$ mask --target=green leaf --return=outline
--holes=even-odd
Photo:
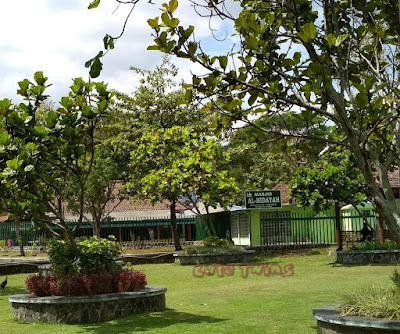
[[[159,17],[154,18],[156,19],[148,19],[147,22],[152,29],[155,29],[159,27],[159,22],[158,24]]]
[[[336,40],[335,45],[337,47],[348,38],[349,38],[349,34],[345,34],[338,36]]]
[[[293,56],[293,62],[294,60],[295,64],[298,64],[300,61],[301,57],[301,53],[299,52],[295,52]]]
[[[178,7],[178,1],[176,0],[171,0],[168,5],[168,12],[172,13],[175,12]]]
[[[298,37],[305,42],[310,42],[315,39],[315,38],[317,34],[317,30],[314,24],[312,23],[308,23],[303,26],[303,31],[298,33],[297,34]]]
[[[48,78],[44,76],[42,71],[37,71],[39,72],[35,72],[34,77],[35,82],[39,85],[44,85]]]
[[[101,50],[96,57],[94,59],[92,64],[91,65],[89,75],[90,73],[91,78],[97,78],[100,74],[102,69],[102,65],[103,65],[100,59],[103,55],[103,53]]]
[[[192,56],[194,56],[197,49],[197,43],[193,42],[189,42],[188,47],[189,54]]]
[[[219,56],[218,59],[221,67],[225,70],[227,66],[228,60],[227,56]]]
[[[168,25],[172,28],[178,27],[177,26],[179,23],[180,22],[179,19],[175,18],[174,18],[170,20],[170,25]]]
[[[187,89],[189,90],[186,90],[185,94],[185,98],[187,102],[191,102],[193,99],[193,91],[191,89]]]
[[[102,0],[95,0],[93,1],[89,4],[88,9],[90,9],[97,8],[99,5],[101,1]]]
[[[22,96],[27,96],[28,90],[30,84],[28,79],[24,79],[23,81],[18,82],[18,84],[20,88],[21,89],[17,90],[17,93]]]
[[[27,165],[24,169],[25,172],[28,172],[34,169],[34,165]]]
[[[0,101],[0,115],[7,115],[9,110],[11,106],[11,100],[7,99],[4,99]]]
[[[147,49],[148,50],[158,50],[161,48],[159,46],[155,45],[150,45],[152,46],[148,46]]]
[[[168,13],[164,12],[165,13],[162,13],[161,17],[162,21],[166,26],[170,26],[171,21],[169,16]]]
[[[336,41],[337,39],[335,35],[331,34],[329,35],[328,35],[324,37],[327,42],[328,42],[329,46],[336,46]]]
[[[370,91],[371,90],[373,86],[376,81],[376,78],[372,76],[370,76],[365,79],[365,86],[367,91]]]
[[[248,100],[248,104],[251,106],[256,102],[258,95],[258,94],[256,91],[255,93],[251,94]]]
[[[360,109],[364,109],[367,105],[368,103],[368,96],[363,93],[358,93],[356,97],[355,102],[356,106]]]

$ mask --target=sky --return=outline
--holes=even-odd
[[[57,105],[61,97],[67,95],[73,78],[80,77],[88,80],[88,70],[84,65],[86,61],[94,57],[103,47],[103,38],[107,33],[113,36],[119,35],[130,7],[122,5],[116,10],[117,2],[113,0],[103,0],[98,8],[89,10],[87,8],[91,0],[2,0],[0,4],[0,11],[2,15],[0,22],[0,99],[11,98],[14,103],[22,102],[16,93],[18,87],[17,82],[26,78],[31,79],[36,71],[43,71],[52,85],[47,90],[50,100]],[[154,5],[149,4],[147,0],[142,0],[135,8],[127,25],[124,36],[116,43],[116,47],[103,58],[103,70],[101,76],[94,80],[107,82],[109,87],[129,94],[133,92],[138,83],[139,76],[129,69],[130,65],[151,71],[162,62],[162,53],[155,51],[147,51],[147,46],[153,44],[152,31],[146,20],[161,15],[159,9],[164,1],[154,0]],[[225,42],[221,44],[214,39],[209,29],[208,19],[196,15],[188,0],[180,0],[176,15],[184,26],[194,25],[196,39],[202,41],[202,45],[208,53],[214,54],[227,52],[234,39],[231,35],[233,29],[225,22],[213,22],[213,28],[218,30],[217,36],[222,37],[228,36]],[[198,74],[205,73],[199,66],[188,61],[173,58],[172,62],[179,68],[179,77],[187,81],[191,79],[191,72]],[[238,11],[237,7],[232,10]]]

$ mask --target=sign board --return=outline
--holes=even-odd
[[[281,194],[280,190],[270,190],[266,191],[245,191],[245,203],[246,209],[272,208],[279,208],[282,206],[281,199]]]

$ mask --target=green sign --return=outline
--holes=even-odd
[[[245,201],[246,209],[271,208],[279,208],[282,206],[281,201],[281,194],[280,190],[270,190],[268,191],[245,191]]]

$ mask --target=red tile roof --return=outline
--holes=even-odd
[[[169,211],[170,207],[170,202],[166,200],[159,202],[153,203],[149,200],[139,200],[133,199],[129,196],[125,197],[118,205],[119,199],[117,198],[107,203],[106,208],[106,212],[120,212],[143,211],[153,211],[158,210],[165,211],[163,210]],[[116,181],[114,185],[114,194],[117,195],[120,191],[123,184],[122,181]],[[183,211],[186,209],[183,205],[178,202],[176,205],[176,211]],[[118,204],[117,208],[115,206]]]
[[[282,205],[294,204],[295,202],[294,200],[289,197],[290,189],[288,184],[278,184],[271,190],[280,190],[281,192],[281,199]]]

